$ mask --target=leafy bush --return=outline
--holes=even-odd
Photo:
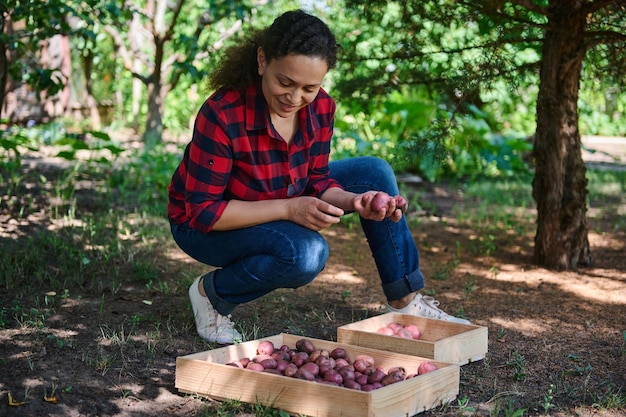
[[[443,178],[459,179],[483,177],[507,177],[528,174],[530,169],[524,159],[533,146],[524,135],[511,133],[505,134],[494,131],[493,126],[499,124],[475,106],[466,106],[465,113],[457,113],[429,96],[425,90],[416,90],[392,93],[380,103],[371,105],[365,110],[356,102],[346,101],[339,106],[336,126],[336,136],[333,143],[333,154],[336,159],[359,155],[374,155],[387,160],[398,171],[407,171],[419,174],[431,182]]]

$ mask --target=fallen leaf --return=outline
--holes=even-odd
[[[154,303],[150,300],[143,300],[142,302],[147,305],[151,305]]]
[[[9,406],[15,406],[13,407],[21,406],[25,404],[25,402],[19,402],[14,400],[10,392],[8,394],[8,400]]]
[[[56,396],[52,395],[54,396],[44,396],[44,400],[49,403],[56,404],[57,404],[58,400]]]

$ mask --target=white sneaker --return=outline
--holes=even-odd
[[[386,309],[387,312],[392,312],[402,314],[406,314],[420,317],[436,319],[463,324],[471,324],[470,320],[455,317],[448,314],[439,308],[438,307],[440,302],[429,296],[423,296],[417,292],[414,298],[406,307],[399,309],[395,309],[387,304]]]
[[[202,275],[193,282],[189,289],[189,294],[195,319],[196,327],[198,333],[202,338],[211,343],[230,344],[243,341],[242,335],[236,330],[229,316],[222,316],[214,309],[208,298],[201,295],[198,288],[198,284]]]

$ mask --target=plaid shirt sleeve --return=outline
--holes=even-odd
[[[330,187],[339,187],[338,183],[328,177],[328,164],[335,106],[334,100],[322,90],[316,99],[300,113],[300,130],[290,145],[281,139],[271,125],[264,99],[259,89],[252,87],[244,94],[233,91],[218,91],[205,102],[198,113],[191,142],[187,145],[181,162],[173,176],[169,188],[168,218],[175,224],[187,224],[192,228],[205,232],[209,232],[231,199],[250,201],[310,195],[319,196]]]

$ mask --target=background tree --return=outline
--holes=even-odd
[[[145,128],[143,135],[144,143],[157,143],[162,141],[164,108],[167,96],[178,84],[184,75],[199,81],[203,79],[205,73],[203,60],[209,60],[211,54],[220,49],[226,39],[241,30],[243,16],[248,14],[254,3],[244,2],[220,1],[205,2],[194,0],[149,0],[147,1],[125,1],[121,15],[125,18],[118,21],[116,25],[108,25],[106,29],[114,39],[119,58],[128,71],[147,88],[147,112]],[[135,83],[133,90],[134,111],[137,120],[139,110],[140,90]]]
[[[68,87],[70,74],[69,37],[72,33],[87,37],[92,29],[95,1],[53,0],[47,2],[7,0],[0,3],[0,108],[5,109],[5,100],[8,93],[28,85],[37,96],[33,105],[41,103],[38,107],[42,109],[48,108],[47,114],[39,114],[38,119],[62,115],[67,109],[69,91]],[[61,105],[51,109],[46,104],[60,92],[65,92]],[[70,19],[85,22],[79,27],[75,28],[70,25]],[[15,121],[20,116],[6,114],[5,117],[12,116]],[[13,110],[19,113],[22,111],[18,108]],[[27,116],[34,116],[31,112]]]
[[[587,182],[585,165],[581,155],[581,138],[578,126],[578,101],[583,65],[588,77],[600,77],[617,85],[624,84],[620,75],[626,70],[626,1],[622,0],[460,1],[451,2],[446,0],[397,2],[373,0],[364,5],[359,1],[347,0],[346,5],[366,22],[354,25],[345,35],[346,43],[343,71],[351,74],[350,78],[338,79],[338,88],[344,94],[371,103],[375,98],[404,86],[430,85],[461,109],[469,103],[481,106],[481,96],[498,79],[506,81],[512,94],[516,87],[539,75],[539,91],[536,103],[536,127],[533,153],[535,165],[533,192],[537,205],[537,228],[534,251],[535,261],[542,266],[560,269],[573,269],[591,262],[586,215]],[[371,28],[374,33],[360,28]]]

